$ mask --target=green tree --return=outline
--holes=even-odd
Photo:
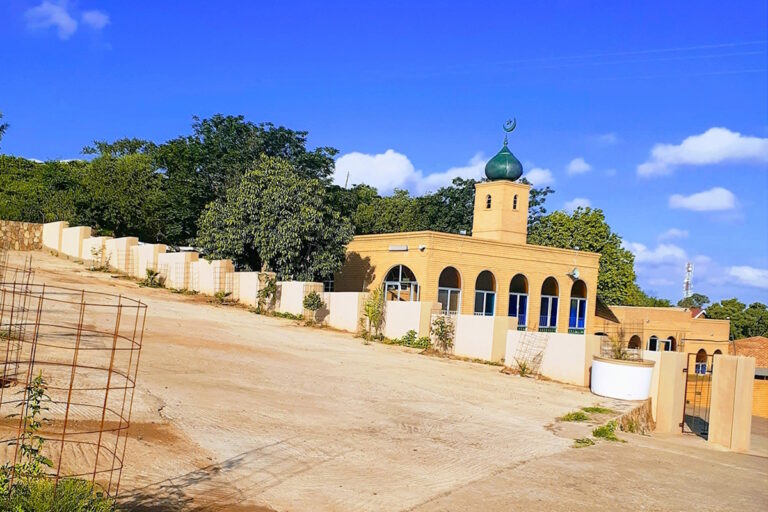
[[[680,300],[677,304],[678,307],[693,308],[702,308],[710,303],[710,299],[705,295],[697,293],[693,293],[691,296]]]
[[[626,304],[635,283],[634,258],[633,254],[622,246],[622,239],[617,233],[613,232],[605,220],[602,210],[587,208],[579,208],[571,216],[560,210],[542,217],[535,223],[528,235],[528,243],[532,244],[594,252],[600,254],[597,294],[599,299],[608,304]]]
[[[0,122],[0,141],[2,141],[2,139],[9,126],[8,123],[6,123]],[[0,120],[2,120],[3,116],[3,112],[0,112]]]
[[[540,220],[546,215],[547,211],[545,205],[547,197],[555,192],[551,187],[547,186],[540,188],[536,188],[524,177],[518,181],[532,186],[529,195],[528,224],[528,228],[529,232],[533,229]]]
[[[156,144],[148,140],[133,138],[123,138],[110,142],[99,140],[93,141],[92,145],[84,147],[81,152],[86,155],[99,155],[103,156],[107,155],[117,157],[135,154],[152,154],[157,148]]]
[[[125,236],[136,236],[145,241],[156,241],[163,238],[164,213],[165,201],[162,188],[163,178],[154,165],[150,155],[134,152],[106,152],[89,163],[85,175],[84,186],[90,201],[82,216],[86,217],[87,223],[98,230],[118,237]],[[116,154],[123,156],[112,156]]]
[[[712,304],[707,307],[706,312],[708,318],[717,319],[730,319],[730,339],[732,340],[749,337],[758,336],[768,336],[768,310],[765,304],[755,302],[747,306],[735,298],[723,300]]]
[[[348,220],[343,218],[326,204],[326,189],[320,180],[308,178],[295,171],[293,165],[285,159],[263,156],[256,162],[255,167],[229,188],[225,197],[209,204],[201,217],[197,242],[211,258],[231,258],[238,267],[274,271],[281,279],[314,280],[324,278],[339,269],[345,258],[345,248],[352,236],[352,228]]]

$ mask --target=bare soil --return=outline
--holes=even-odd
[[[378,344],[365,345],[349,334],[297,326],[295,322],[256,315],[241,308],[212,305],[198,297],[138,287],[133,281],[87,270],[81,265],[42,253],[34,253],[37,282],[122,294],[147,302],[149,307],[125,467],[121,483],[121,503],[124,510],[309,510],[388,510],[449,511],[468,510],[768,510],[768,450],[762,437],[754,454],[735,454],[710,448],[698,437],[621,435],[628,443],[599,442],[588,448],[572,449],[573,439],[587,435],[594,425],[564,425],[554,419],[580,407],[598,404],[624,410],[631,406],[598,398],[585,389],[502,374],[498,367],[421,355],[418,350]]]

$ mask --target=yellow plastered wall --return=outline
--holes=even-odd
[[[106,262],[106,241],[112,239],[112,237],[101,236],[85,238],[82,242],[81,257],[86,263],[101,266]]]
[[[105,240],[105,252],[106,264],[112,269],[125,273],[131,273],[132,269],[132,248],[138,245],[138,237],[121,237],[119,238],[113,238]]]
[[[526,244],[529,196],[530,185],[503,180],[478,183],[476,189],[474,207],[472,236],[476,238],[488,239],[510,243],[521,244]]]
[[[75,227],[69,227],[62,230],[61,253],[72,258],[82,258],[82,242],[91,236],[91,227],[77,226]]]
[[[62,231],[70,226],[67,221],[58,221],[56,222],[47,223],[43,225],[43,234],[42,243],[45,248],[59,252],[62,251]]]
[[[437,301],[439,274],[447,267],[457,268],[461,279],[461,314],[474,315],[475,282],[484,269],[493,272],[496,284],[495,316],[507,316],[509,303],[509,287],[512,279],[518,272],[526,276],[528,283],[528,328],[538,326],[542,284],[549,277],[555,278],[559,288],[559,299],[557,332],[568,332],[568,318],[573,280],[568,274],[577,267],[587,289],[587,311],[594,309],[597,282],[599,255],[592,253],[527,245],[516,245],[466,236],[432,232],[407,233],[357,236],[348,244],[346,263],[335,276],[335,291],[368,291],[381,285],[388,271],[399,263],[411,269],[420,285],[420,301]],[[588,314],[586,319],[589,330],[592,317]]]
[[[708,442],[736,451],[748,451],[750,446],[755,366],[755,359],[750,357],[722,355],[714,358],[712,376]]]
[[[752,414],[759,417],[768,418],[768,380],[754,379],[753,390],[753,397]]]
[[[652,409],[656,409],[656,432],[665,433],[681,433],[681,423],[683,419],[685,404],[685,391],[686,379],[683,371],[687,364],[686,354],[679,352],[662,352],[656,365],[659,369],[657,387],[651,389]]]

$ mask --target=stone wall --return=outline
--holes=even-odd
[[[0,220],[0,248],[21,251],[40,250],[42,247],[42,239],[43,225],[34,223]]]

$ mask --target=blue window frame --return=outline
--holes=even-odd
[[[570,303],[569,324],[569,329],[585,329],[586,305],[586,299],[582,298],[572,298]]]
[[[541,298],[540,317],[539,328],[555,328],[557,324],[558,296],[549,296],[543,295]]]
[[[528,297],[527,294],[515,293],[509,293],[509,303],[508,316],[518,318],[518,326],[527,326],[527,301]]]
[[[489,291],[476,291],[474,314],[477,316],[494,316],[495,296],[495,292]]]

